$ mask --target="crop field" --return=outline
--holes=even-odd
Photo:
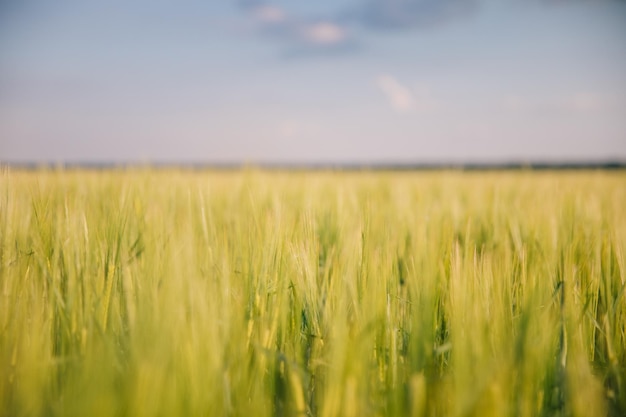
[[[0,174],[0,416],[347,416],[626,416],[626,173],[622,171],[519,172],[296,172],[247,169],[228,171],[127,169],[98,171],[5,169]]]

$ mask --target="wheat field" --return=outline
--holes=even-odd
[[[518,416],[626,416],[626,172],[514,172],[299,172],[246,169],[229,171],[153,169],[23,171],[5,168],[0,175],[0,416]]]

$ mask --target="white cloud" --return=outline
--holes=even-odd
[[[322,45],[336,44],[344,41],[347,36],[345,29],[331,22],[319,22],[314,24],[304,26],[302,29],[302,36],[308,41],[315,44],[324,44]]]
[[[262,22],[267,23],[279,23],[285,21],[287,17],[285,11],[279,7],[268,5],[263,5],[265,6],[260,6],[254,9],[254,15],[256,19]]]
[[[384,93],[393,109],[399,112],[407,112],[415,108],[415,99],[413,94],[410,89],[403,85],[393,77],[388,75],[380,75],[377,80],[377,85],[382,92]]]

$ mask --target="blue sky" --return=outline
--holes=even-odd
[[[0,2],[0,161],[40,162],[365,162],[465,162],[626,160],[626,2],[615,0],[578,1],[514,0],[433,0],[269,1],[253,0],[198,2],[150,1],[120,2],[30,0]]]

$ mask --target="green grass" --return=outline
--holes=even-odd
[[[395,173],[267,172],[260,171],[204,172],[134,170],[95,172],[67,171],[5,171],[0,174],[0,416],[532,416],[618,416],[626,414],[626,174],[622,172]]]

